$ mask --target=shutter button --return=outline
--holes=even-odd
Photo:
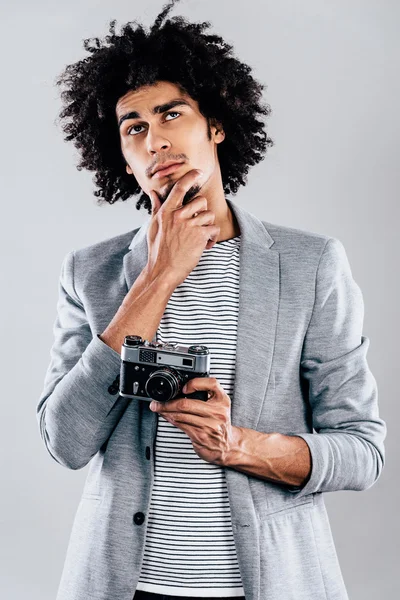
[[[145,515],[141,512],[137,512],[134,516],[134,520],[135,524],[139,525],[143,524],[143,523],[145,519]]]

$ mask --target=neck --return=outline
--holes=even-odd
[[[221,228],[219,236],[217,242],[221,242],[235,237],[240,235],[240,229],[239,225],[235,216],[229,207],[225,199],[224,200],[225,206],[225,210],[223,215],[218,220],[216,216],[215,224]]]
[[[220,227],[220,233],[216,242],[221,242],[240,235],[240,228],[236,218],[229,206],[225,198],[220,171],[206,183],[210,184],[201,189],[200,193],[207,198],[207,208],[215,214],[215,225]]]

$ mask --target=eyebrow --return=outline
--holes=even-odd
[[[153,115],[163,113],[177,106],[187,106],[192,107],[187,101],[182,98],[176,98],[166,103],[159,105],[154,106],[151,111]],[[140,114],[136,111],[130,111],[120,117],[118,123],[118,127],[120,127],[123,121],[127,119],[134,119],[141,118]]]

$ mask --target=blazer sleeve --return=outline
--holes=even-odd
[[[93,337],[83,306],[74,289],[73,276],[74,250],[66,255],[62,264],[59,282],[59,293],[57,307],[57,316],[53,327],[54,341],[50,351],[50,362],[45,377],[43,390],[37,406],[37,417],[41,436],[49,453],[57,462],[70,469],[79,469],[85,466],[107,440],[117,424],[130,400],[118,396],[118,378],[120,367],[120,355],[100,340],[97,334]]]
[[[370,343],[368,338],[362,335],[364,308],[361,290],[354,280],[343,244],[337,239],[329,237],[321,255],[316,277],[315,302],[303,345],[300,369],[301,377],[306,380],[312,413],[313,428],[317,433],[295,433],[306,441],[310,450],[312,463],[311,474],[303,487],[287,490],[300,497],[311,493],[344,490],[365,490],[372,486],[382,471],[385,459],[384,440],[386,436],[386,424],[378,415],[378,394],[376,381],[368,366],[366,355]]]

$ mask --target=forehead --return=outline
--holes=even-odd
[[[184,97],[192,106],[196,103],[183,88],[171,82],[165,81],[158,81],[156,84],[143,86],[135,90],[130,90],[123,96],[118,99],[116,106],[116,115],[118,119],[127,109],[141,111],[150,110],[155,104],[162,104],[176,97]]]

